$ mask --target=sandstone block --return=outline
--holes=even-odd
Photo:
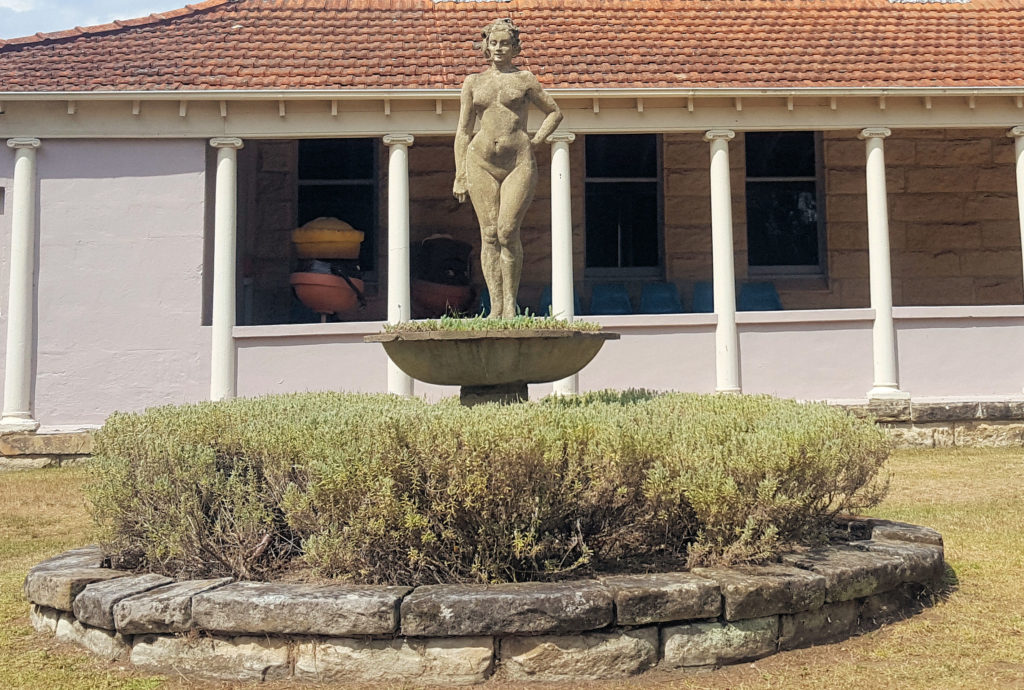
[[[40,434],[36,433],[17,433],[0,435],[0,455],[7,456],[20,456],[29,455],[38,456],[71,455],[85,455],[91,453],[93,438],[90,432],[71,433]]]
[[[922,589],[919,585],[910,584],[901,586],[896,589],[870,596],[860,601],[860,625],[864,628],[873,628],[887,622],[901,619],[923,608],[924,596]]]
[[[879,553],[868,553],[853,547],[841,545],[815,549],[802,554],[787,554],[781,559],[784,564],[809,570],[825,578],[825,602],[839,602],[870,595],[895,588],[900,583],[899,568],[901,564],[899,558]]]
[[[58,623],[64,613],[56,609],[38,606],[33,604],[30,610],[29,619],[33,629],[40,633],[44,633],[55,634]]]
[[[760,658],[776,652],[780,625],[778,616],[770,616],[727,623],[716,622],[694,623],[663,629],[663,661],[669,668],[715,666]]]
[[[931,528],[901,522],[872,518],[867,519],[872,529],[871,538],[875,540],[883,540],[909,542],[942,546],[943,542],[942,536],[938,531]]]
[[[680,621],[718,617],[722,609],[722,597],[717,583],[696,576],[690,573],[665,573],[655,574],[605,577],[600,581],[612,591],[615,604],[616,620],[619,625],[641,625],[656,622]]]
[[[192,604],[192,617],[194,625],[205,630],[232,633],[251,633],[318,635],[334,637],[391,634],[397,631],[399,606],[402,598],[412,590],[407,587],[385,587],[334,585],[285,584],[251,582],[237,582],[194,596]]]
[[[916,583],[934,587],[941,582],[945,574],[944,550],[942,546],[918,543],[867,540],[849,543],[853,547],[863,549],[869,552],[893,556],[902,561],[897,572],[902,583]]]
[[[116,629],[125,634],[169,633],[186,632],[193,628],[192,611],[192,597],[232,582],[230,578],[215,579],[186,581],[168,585],[123,599],[115,605],[113,610]]]
[[[67,568],[32,568],[24,580],[23,591],[25,598],[38,605],[71,612],[75,598],[83,591],[88,584],[124,577],[130,574],[126,572],[92,567],[71,567]]]
[[[978,418],[980,411],[979,402],[934,402],[924,403],[914,402],[911,406],[911,420],[916,423],[961,421]]]
[[[130,652],[130,644],[122,634],[102,629],[85,626],[70,616],[62,616],[58,622],[55,632],[56,637],[59,641],[78,645],[103,658],[110,661],[127,660]]]
[[[984,401],[979,404],[980,410],[980,418],[985,421],[991,422],[996,421],[1024,421],[1024,400],[1007,400],[1003,401]]]
[[[658,661],[659,634],[656,626],[631,630],[559,636],[515,637],[501,639],[500,656],[503,676],[511,680],[530,680],[544,682],[554,682],[622,677],[638,674],[654,666]]]
[[[47,456],[23,455],[21,456],[0,456],[0,471],[21,471],[50,468],[60,466],[62,460],[57,456]]]
[[[494,648],[492,639],[487,637],[462,637],[458,638],[411,640],[375,640],[332,638],[298,646],[294,674],[295,680],[327,683],[360,681],[373,683],[400,682],[434,683],[448,685],[463,685],[483,682],[493,671]]]
[[[935,141],[917,141],[918,162],[922,165],[933,166],[971,166],[984,165],[991,162],[992,144],[991,139],[987,138],[978,139]]]
[[[401,627],[403,635],[420,636],[456,636],[534,634],[583,631],[604,627],[612,622],[613,614],[611,593],[597,581],[576,581],[569,583],[527,583],[496,585],[435,585],[419,587],[401,603]]]
[[[859,623],[859,604],[853,600],[839,603],[827,604],[818,609],[797,614],[781,616],[780,649],[791,649],[845,639],[856,631]]]
[[[820,607],[825,601],[826,581],[823,576],[801,569],[777,565],[762,566],[742,566],[726,569],[697,568],[693,571],[695,575],[714,581],[719,585],[724,599],[724,617],[730,621],[763,617],[783,613],[794,613]]]
[[[89,584],[74,600],[73,611],[76,618],[85,625],[108,630],[115,630],[113,610],[115,605],[123,599],[172,583],[172,578],[151,574],[138,576],[129,576],[108,581]]]
[[[290,675],[289,648],[285,640],[253,637],[219,638],[215,637],[201,637],[193,639],[185,636],[157,635],[145,635],[134,639],[130,655],[130,662],[138,667],[214,680],[235,681],[261,681],[283,679]]]
[[[1005,447],[1018,446],[1024,444],[1024,423],[1004,422],[977,422],[965,424],[958,424],[955,428],[955,445],[963,447]]]
[[[64,552],[37,564],[31,570],[35,571],[70,568],[99,568],[103,565],[105,558],[100,545],[89,545]]]
[[[901,424],[888,427],[886,431],[897,448],[935,448],[935,428],[931,426],[920,426],[905,424]]]

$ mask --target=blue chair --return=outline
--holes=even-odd
[[[697,313],[714,313],[714,308],[713,287],[711,282],[707,281],[699,281],[694,284],[693,297],[693,311]]]
[[[737,302],[737,310],[742,311],[774,311],[783,309],[782,303],[774,284],[770,282],[752,282],[742,284]]]
[[[596,315],[617,315],[632,314],[633,310],[628,293],[624,285],[618,283],[594,284],[592,291],[590,313]]]
[[[668,313],[679,313],[684,311],[677,287],[674,283],[662,282],[655,283],[644,283],[642,287],[639,313],[647,314]]]
[[[537,316],[545,317],[551,314],[552,300],[552,286],[549,284],[543,287],[538,305]],[[578,294],[574,288],[573,294],[574,310],[574,316],[583,314],[582,303]],[[556,313],[554,316],[559,317]]]

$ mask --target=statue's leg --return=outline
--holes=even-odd
[[[503,295],[503,309],[507,316],[514,316],[517,311],[517,296],[523,264],[523,252],[521,240],[521,225],[534,195],[537,177],[536,167],[531,162],[517,167],[503,181],[500,192],[500,206],[497,221],[497,239],[500,246],[500,265],[504,290]],[[495,298],[492,292],[492,305]]]
[[[500,266],[500,248],[498,236],[498,225],[500,189],[499,183],[471,154],[466,157],[466,167],[469,195],[480,226],[481,238],[481,247],[480,254],[482,274],[490,295],[491,308],[489,318],[501,318],[504,314],[502,272]]]

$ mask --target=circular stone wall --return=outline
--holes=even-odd
[[[147,669],[221,680],[378,681],[473,684],[491,677],[545,681],[622,677],[654,668],[712,667],[760,658],[782,650],[839,640],[920,608],[939,585],[945,569],[941,534],[928,528],[876,519],[844,520],[852,541],[784,556],[778,564],[643,575],[616,575],[572,582],[404,587],[259,583],[220,579],[177,581],[156,574],[139,575],[104,568],[100,547],[85,547],[61,554],[32,568],[23,584],[34,627],[112,660],[127,661]]]

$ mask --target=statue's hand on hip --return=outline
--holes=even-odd
[[[453,186],[453,195],[460,205],[468,200],[468,191],[466,183],[462,180],[456,179]]]

